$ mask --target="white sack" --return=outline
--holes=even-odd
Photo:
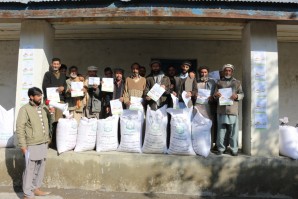
[[[200,113],[198,109],[197,108],[197,112],[192,121],[192,142],[193,148],[196,154],[206,157],[209,155],[211,146],[211,132],[212,122],[210,119],[206,118]]]
[[[142,135],[142,128],[144,117],[142,112],[141,111],[133,110],[124,110],[120,117],[121,137],[120,146],[119,144],[118,151],[127,152],[132,152],[141,153]]]
[[[77,152],[92,150],[95,148],[96,142],[97,121],[97,119],[95,118],[87,119],[89,118],[83,117],[80,121],[78,129],[78,133],[76,146],[74,151]]]
[[[188,155],[195,155],[195,153],[192,146],[191,137],[191,119],[193,107],[190,108],[178,109],[169,108],[168,107],[167,112],[172,115],[170,123],[171,128],[170,145],[168,151],[169,154]]]
[[[104,119],[99,119],[97,122],[97,127],[96,150],[97,152],[106,151],[113,151],[117,150],[118,146],[118,127],[119,115],[115,115]]]
[[[70,119],[60,118],[58,121],[56,132],[56,138],[57,150],[59,154],[63,153],[64,152],[69,151],[74,149],[76,145],[77,136],[78,132],[78,126],[77,122],[74,118]]]
[[[14,128],[13,130],[14,124],[14,108],[13,108],[8,111],[5,110],[0,104],[0,148],[5,147],[14,147]]]
[[[297,130],[295,127],[289,126],[279,126],[279,146],[280,154],[289,157],[293,159],[298,159],[298,135]]]
[[[142,149],[143,153],[166,153],[167,151],[167,125],[168,119],[166,109],[166,105],[161,108],[155,111],[153,110],[148,106],[146,114],[146,127],[144,143]]]

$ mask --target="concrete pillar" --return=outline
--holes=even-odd
[[[243,47],[243,88],[245,93],[245,97],[243,101],[243,136],[242,141],[244,153],[253,156],[278,156],[279,154],[279,95],[278,70],[277,27],[275,22],[255,22],[250,22],[244,27],[242,35]],[[267,128],[259,128],[255,126],[256,108],[256,104],[260,98],[256,96],[256,87],[261,84],[265,85],[265,91],[266,97],[264,98],[266,106],[264,114],[267,118]],[[256,78],[256,74],[254,71],[257,65],[253,58],[256,51],[258,51],[265,56],[265,80],[260,84],[260,79]]]
[[[20,107],[27,102],[29,98],[26,99],[26,93],[29,87],[39,87],[41,90],[44,73],[49,70],[49,64],[52,57],[54,36],[54,30],[51,25],[47,22],[43,20],[27,20],[22,22],[21,27],[20,38],[20,42],[18,62],[17,78],[16,95],[16,117]]]

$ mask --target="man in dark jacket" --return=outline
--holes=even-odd
[[[101,87],[98,85],[97,84],[89,85],[89,77],[97,77],[97,72],[98,68],[95,66],[89,66],[88,69],[88,76],[87,76],[85,81],[84,86],[87,90],[88,91],[86,97],[86,107],[84,111],[84,115],[88,118],[95,118],[100,119],[101,117],[101,110],[102,102],[101,104],[102,96]]]

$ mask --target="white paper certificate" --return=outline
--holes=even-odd
[[[122,113],[123,111],[122,102],[118,99],[114,100],[111,100],[110,103],[112,115],[118,115]]]
[[[187,93],[188,92],[184,91],[182,93],[182,98],[184,102],[186,107],[188,107],[188,103],[191,99],[191,97],[186,98],[188,97],[186,97]]]
[[[220,106],[227,105],[233,105],[233,100],[230,99],[230,98],[232,95],[232,88],[222,88],[224,89],[219,89],[219,93],[221,93],[221,97],[219,99],[219,104]]]
[[[179,109],[179,100],[175,95],[171,94],[171,96],[173,104],[173,109]]]
[[[165,89],[158,84],[156,82],[154,85],[147,94],[149,97],[155,101],[157,101],[162,95],[165,91]]]
[[[71,97],[75,97],[84,96],[84,94],[82,90],[83,88],[83,82],[71,82]]]
[[[53,102],[60,102],[60,98],[58,90],[57,92],[58,87],[48,87],[50,88],[46,88],[47,96],[47,100],[49,100]]]
[[[211,93],[211,90],[203,89],[198,89],[198,96],[196,102],[196,103],[201,104],[208,104],[208,99]]]
[[[130,99],[130,103],[131,103],[129,107],[130,110],[138,110],[143,111],[143,107],[142,103],[143,99],[139,97],[135,97],[131,96]]]
[[[100,85],[100,77],[89,77],[88,80],[88,85]]]
[[[113,92],[114,88],[114,85],[113,78],[102,78],[102,88],[101,86],[102,91],[109,92]]]

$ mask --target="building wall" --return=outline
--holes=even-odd
[[[130,65],[134,62],[138,62],[142,65],[146,66],[149,73],[148,65],[151,58],[178,59],[197,59],[198,64],[209,66],[211,70],[218,70],[223,64],[228,63],[234,64],[236,68],[235,74],[236,78],[241,79],[241,62],[241,41],[186,41],[180,40],[176,41],[172,40],[56,40],[54,46],[54,56],[61,58],[63,63],[69,66],[74,65],[78,66],[81,73],[85,75],[87,66],[94,65],[100,67],[99,75],[102,75],[104,67],[109,66],[113,68],[118,67],[124,68],[126,72],[127,77],[130,73]],[[298,67],[295,66],[298,62],[298,56],[296,56],[297,43],[279,43],[279,59],[280,105],[280,117],[288,116],[293,126],[298,120],[296,101],[298,86]],[[0,105],[7,109],[14,107],[15,101],[15,91],[17,68],[19,41],[0,41],[0,94]]]

